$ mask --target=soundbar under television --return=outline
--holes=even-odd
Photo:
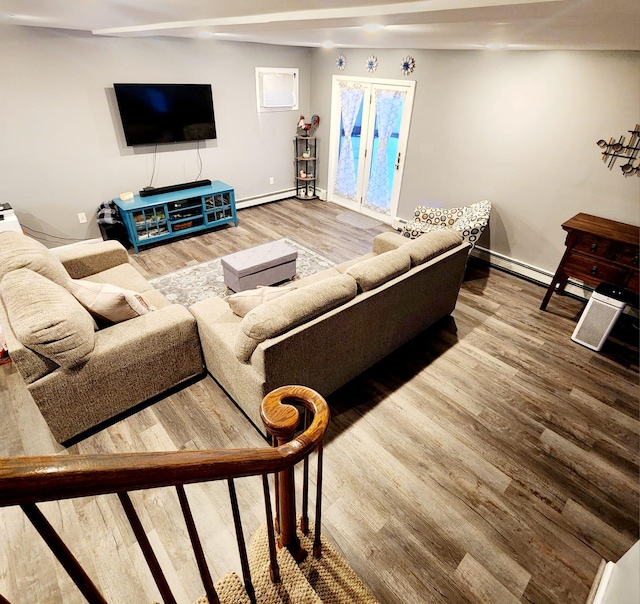
[[[127,146],[158,144],[212,139],[216,139],[216,129],[211,84],[137,84],[115,83],[114,88]]]
[[[210,185],[213,183],[208,178],[203,180],[195,181],[155,188],[146,188],[139,191],[140,197],[148,197],[160,194],[168,193],[183,190],[187,190],[193,188],[197,188]]]

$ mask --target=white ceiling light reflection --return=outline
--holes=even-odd
[[[362,29],[365,31],[369,33],[374,33],[380,31],[383,27],[384,26],[378,23],[368,23],[364,25],[363,24]]]

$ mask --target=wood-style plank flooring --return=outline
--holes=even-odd
[[[323,527],[327,535],[382,603],[584,603],[602,558],[615,561],[638,539],[639,519],[638,449],[640,440],[637,333],[629,320],[598,354],[569,340],[584,303],[554,295],[546,313],[538,310],[545,288],[471,260],[454,315],[439,323],[328,398],[334,414],[325,449]],[[56,444],[12,364],[0,367],[0,456],[91,453],[260,446],[266,444],[210,376],[65,449]],[[240,225],[143,250],[131,260],[148,278],[280,237],[288,236],[338,262],[369,251],[373,236],[389,227],[360,231],[334,221],[342,209],[329,203],[288,200],[239,211]],[[159,596],[115,497],[97,497],[40,506],[111,602],[122,603],[159,601]],[[81,603],[82,598],[18,509],[0,509],[0,593],[14,603]],[[203,593],[179,517],[176,494],[166,489],[133,494],[145,528],[180,603],[192,602]],[[187,488],[214,577],[239,569],[226,490],[219,484],[206,484]],[[264,519],[259,480],[243,479],[237,482],[246,534],[250,536]]]

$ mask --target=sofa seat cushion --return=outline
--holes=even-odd
[[[242,320],[235,344],[235,353],[238,359],[244,362],[248,361],[258,344],[307,322],[336,307],[354,298],[357,294],[357,284],[350,275],[337,275],[292,291],[285,295],[265,303],[250,311]]]
[[[61,261],[54,255],[41,243],[21,233],[10,231],[0,232],[0,257],[2,261],[0,265],[0,280],[8,273],[14,270],[25,268],[40,274],[60,285],[64,285],[69,276]]]
[[[86,363],[94,349],[95,341],[93,318],[73,296],[70,292],[42,275],[29,269],[24,268],[12,271],[4,276],[0,284],[0,294],[6,309],[7,316],[16,337],[25,346],[50,359],[65,369],[71,369]]]
[[[233,313],[240,317],[244,317],[247,313],[263,303],[281,296],[297,288],[292,285],[278,287],[270,286],[259,286],[255,289],[247,290],[233,294],[226,299]]]
[[[357,263],[348,268],[344,274],[351,275],[356,281],[361,292],[365,292],[371,290],[396,277],[408,271],[411,266],[411,257],[403,247],[377,255]]]
[[[405,250],[410,254],[412,266],[416,266],[425,262],[461,244],[463,239],[462,234],[458,231],[450,229],[443,229],[426,233],[417,238],[410,241],[403,245],[401,249]]]
[[[88,280],[68,279],[67,288],[73,295],[92,316],[107,323],[117,323],[128,320],[147,313],[156,309],[144,298],[143,294],[106,283],[98,283]]]

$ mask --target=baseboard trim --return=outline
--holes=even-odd
[[[591,604],[603,604],[608,585],[612,575],[615,565],[616,564],[610,561],[605,565],[596,591]],[[597,580],[597,574],[596,577]]]
[[[254,206],[281,200],[289,198],[295,195],[296,191],[295,188],[290,188],[271,193],[236,200],[236,209],[243,209]]]
[[[487,249],[477,245],[471,252],[472,256],[487,262],[492,266],[533,282],[548,287],[553,279],[553,273],[496,252]],[[593,291],[593,288],[577,280],[569,279],[565,291],[569,294],[582,299],[587,299]]]

